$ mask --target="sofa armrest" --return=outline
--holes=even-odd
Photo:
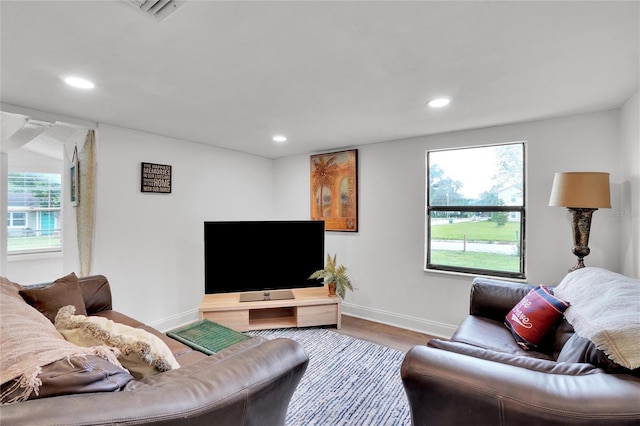
[[[108,310],[112,310],[112,297],[109,283],[106,277],[102,275],[93,275],[86,277],[82,277],[78,279],[79,284],[82,291],[87,313],[89,315]]]
[[[401,376],[410,405],[413,425],[486,425],[519,426],[523,424],[554,426],[581,425],[608,426],[637,425],[640,420],[640,379],[625,375],[594,373],[571,375],[545,373],[423,346],[416,346],[408,352],[402,364]]]
[[[470,314],[480,316],[499,321],[503,321],[508,312],[535,286],[523,283],[517,283],[500,280],[481,278],[478,277],[473,280],[471,292],[470,309]]]
[[[299,343],[288,339],[274,339],[255,346],[211,356],[177,369],[155,375],[137,382],[120,392],[75,395],[47,398],[2,406],[2,421],[12,425],[45,425],[64,424],[85,425],[104,425],[108,424],[131,425],[135,424],[190,425],[284,425],[288,405],[292,395],[307,367],[308,357]]]

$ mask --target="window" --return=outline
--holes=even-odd
[[[8,212],[8,228],[25,228],[27,225],[27,214],[23,212]]]
[[[427,170],[426,183],[426,270],[438,270],[516,278],[525,277],[525,156],[525,142],[445,150],[428,151],[426,157]]]
[[[61,175],[54,173],[27,173],[9,172],[8,179],[7,246],[10,254],[61,250]]]

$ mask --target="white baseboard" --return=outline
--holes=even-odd
[[[162,332],[165,332],[179,327],[196,321],[199,319],[199,311],[197,308],[176,315],[151,322],[148,325]]]
[[[457,325],[447,324],[399,314],[371,308],[363,307],[342,301],[342,313],[346,315],[352,316],[385,324],[427,334],[435,337],[450,338],[457,328]]]
[[[458,327],[454,325],[441,323],[371,308],[363,307],[342,301],[342,313],[348,315],[389,325],[428,334],[435,337],[450,338]],[[199,311],[197,308],[179,314],[151,322],[148,325],[160,331],[165,332],[196,321],[199,319]]]

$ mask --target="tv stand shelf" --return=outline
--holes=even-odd
[[[245,331],[278,328],[305,327],[327,325],[336,325],[337,329],[341,327],[341,299],[336,296],[329,296],[327,287],[311,287],[313,288],[292,289],[295,299],[240,302],[240,293],[206,294],[199,308],[199,319],[208,319],[241,332]]]

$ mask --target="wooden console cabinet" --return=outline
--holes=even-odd
[[[240,293],[209,294],[205,296],[199,308],[199,319],[208,319],[240,332],[252,330],[279,328],[319,326],[324,325],[336,325],[337,329],[341,327],[341,299],[337,296],[329,296],[327,287],[311,287],[313,288],[293,289],[294,299],[244,302],[239,301]]]

